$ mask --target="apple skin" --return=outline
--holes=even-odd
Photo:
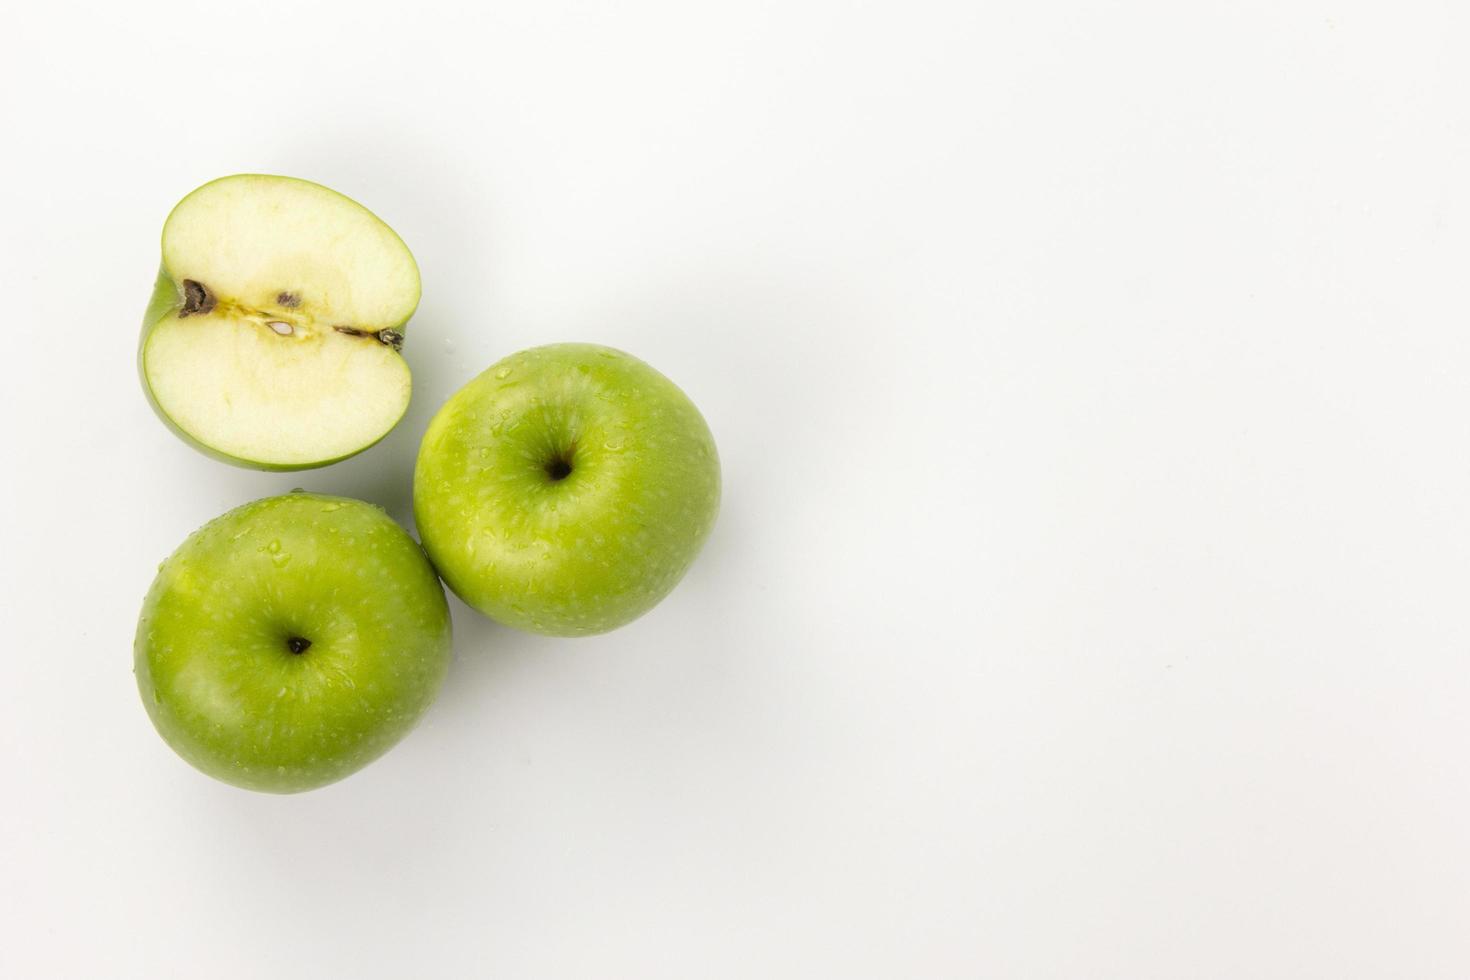
[[[522,351],[495,364],[456,393],[432,420],[420,448],[414,478],[414,512],[426,551],[449,587],[473,608],[506,625],[547,635],[578,636],[604,632],[628,623],[655,606],[682,578],[714,525],[720,503],[720,467],[714,440],[701,414],[681,390],[652,367],[623,352],[590,344],[557,344]]]
[[[176,423],[159,404],[148,378],[145,366],[145,352],[150,333],[162,320],[176,318],[185,303],[181,285],[173,279],[162,262],[143,319],[137,354],[137,366],[144,393],[151,408],[168,429],[189,446],[212,459],[242,468],[278,472],[288,472],[319,468],[347,459],[375,446],[392,431],[402,419],[402,415],[376,439],[352,451],[332,458],[296,464],[279,464],[240,458],[221,451],[198,440]],[[242,176],[270,176],[247,174],[218,178],[203,185],[193,193],[220,181]],[[412,309],[407,316],[387,327],[401,330],[412,316]],[[315,183],[297,178],[286,178],[301,183]]]
[[[434,700],[451,658],[451,623],[442,587],[418,544],[380,509],[353,499],[296,492],[242,505],[197,530],[161,566],[144,603],[134,642],[134,672],[143,703],[159,734],[180,756],[208,775],[243,788],[276,793],[300,792],[330,783],[359,770],[402,738]],[[303,639],[310,645],[296,653],[291,643]]]

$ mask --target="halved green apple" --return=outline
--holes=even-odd
[[[207,183],[184,198],[167,218],[162,235],[162,265],[143,324],[140,365],[145,391],[161,418],[188,442],[216,458],[257,469],[288,470],[323,466],[364,450],[384,437],[405,414],[412,389],[409,369],[401,354],[405,326],[421,296],[419,272],[410,251],[390,227],[361,205],[325,187],[292,177],[237,174]]]

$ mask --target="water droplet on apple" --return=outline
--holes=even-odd
[[[611,451],[621,451],[625,445],[625,438],[619,434],[611,437],[603,443],[604,448]]]
[[[502,367],[495,372],[495,377],[502,380],[508,377],[511,373],[511,367]]]
[[[271,540],[264,549],[273,554],[279,552],[281,547],[279,540]]]
[[[342,505],[337,502],[329,502],[323,506],[323,512],[333,512],[340,509]]]

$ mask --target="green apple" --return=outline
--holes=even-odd
[[[161,269],[143,323],[139,362],[145,390],[159,416],[190,444],[219,459],[254,468],[288,470],[320,466],[358,453],[384,437],[407,411],[411,388],[410,371],[401,354],[404,327],[420,297],[420,277],[413,256],[392,229],[361,205],[318,184],[285,176],[237,175],[216,180],[193,191],[173,209],[163,228]]]
[[[451,626],[443,589],[418,544],[379,508],[351,499],[296,492],[243,505],[197,530],[161,567],[144,603],[135,638],[135,674],[144,705],[159,733],[178,754],[206,774],[247,789],[286,793],[314,788],[347,776],[382,754],[404,736],[434,699],[450,660]]]
[[[414,513],[425,549],[450,588],[471,606],[503,624],[550,635],[571,636],[604,632],[629,622],[656,605],[684,575],[714,524],[720,500],[720,470],[714,440],[699,411],[679,388],[647,364],[610,348],[581,344],[561,344],[530,349],[501,360],[454,395],[431,422],[420,449],[414,477]]]

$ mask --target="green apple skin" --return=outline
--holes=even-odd
[[[161,263],[154,287],[144,314],[137,355],[138,372],[147,401],[157,417],[183,442],[209,458],[239,467],[264,471],[287,472],[318,468],[334,464],[363,452],[380,442],[397,425],[396,421],[376,439],[350,451],[332,458],[295,464],[279,464],[236,457],[201,442],[176,423],[160,404],[149,381],[144,360],[149,335],[162,321],[177,318],[185,302],[182,285],[174,279],[165,265]],[[402,330],[417,306],[417,298],[408,315],[387,326],[392,329]],[[235,175],[209,182],[201,187],[242,176],[269,176],[265,175]],[[281,178],[303,183],[313,183],[299,178]],[[407,410],[406,404],[398,422]]]
[[[471,607],[506,625],[547,635],[578,636],[604,632],[628,623],[655,606],[685,574],[715,523],[720,501],[720,468],[714,440],[701,414],[681,390],[652,367],[623,352],[590,344],[557,344],[523,351],[498,362],[456,393],[432,420],[420,448],[414,478],[414,513],[426,551],[449,587]]]
[[[244,504],[200,528],[162,564],[145,601],[134,640],[135,675],[144,706],[161,736],[179,755],[206,774],[246,789],[279,793],[306,791],[346,777],[385,752],[408,732],[434,699],[451,659],[451,623],[442,587],[418,544],[380,509],[357,500],[297,492]]]

